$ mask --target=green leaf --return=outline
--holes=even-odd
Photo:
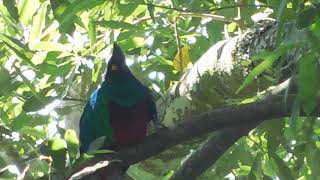
[[[53,160],[52,165],[53,167],[62,173],[65,172],[66,156],[67,151],[66,147],[66,143],[63,139],[57,138],[48,141],[48,145],[47,146],[43,148],[44,153],[51,156]]]
[[[15,77],[11,76],[8,71],[5,68],[1,67],[0,68],[0,88],[0,97],[2,96],[6,96],[12,94],[22,83],[23,82],[19,82],[15,81]]]
[[[60,30],[63,32],[67,32],[69,31],[71,26],[69,25],[73,25],[73,21],[75,20],[76,16],[77,13],[81,11],[86,9],[90,9],[94,7],[103,3],[105,2],[102,0],[75,0],[63,10],[63,13],[56,19],[58,20],[60,24],[59,29]]]
[[[41,34],[43,29],[45,26],[46,16],[47,8],[48,4],[45,2],[43,3],[42,3],[37,13],[33,18],[33,20],[30,34],[29,41],[31,44],[37,38],[39,38]]]
[[[43,108],[47,105],[54,101],[58,97],[54,97],[46,96],[48,92],[52,89],[52,87],[48,87],[41,90],[37,95],[37,96],[34,95],[27,99],[22,107],[22,109],[26,112],[32,112],[37,111]]]
[[[228,23],[227,30],[228,28],[228,32],[235,32],[237,28],[237,23],[233,22],[229,24]]]
[[[277,172],[279,179],[284,180],[294,180],[295,178],[293,177],[291,172],[289,168],[285,163],[277,154],[273,153],[272,157],[274,160],[278,168],[278,172]]]
[[[42,130],[37,129],[33,127],[26,126],[22,128],[19,131],[19,133],[24,134],[26,135],[35,137],[41,139],[39,138],[44,138],[46,137],[46,133]]]
[[[72,62],[66,62],[59,64],[55,64],[53,63],[58,63],[57,60],[53,61],[46,59],[46,61],[41,64],[38,65],[39,69],[42,73],[57,76],[64,76],[71,71],[72,67],[73,67]]]
[[[320,170],[320,163],[319,165],[320,159],[320,152],[318,148],[315,145],[311,144],[307,146],[306,161],[307,159],[308,166],[309,166],[311,170],[311,174],[312,178],[310,179],[318,179],[316,178],[320,177],[320,173],[319,168]]]
[[[103,64],[103,60],[98,58],[96,58],[94,62],[94,67],[92,73],[92,82],[97,82],[99,75],[100,73],[101,75],[101,72]]]
[[[48,124],[48,116],[34,115],[27,114],[23,112],[16,117],[16,118],[12,120],[11,124],[11,128],[13,131],[17,131],[24,127],[30,126],[28,127],[34,127],[36,126]]]
[[[299,13],[297,19],[297,27],[300,28],[306,28],[308,27],[315,22],[318,17],[319,19],[319,11],[315,6],[311,5],[306,5],[308,6],[303,7],[301,11]]]
[[[37,11],[41,3],[40,4],[39,0],[21,0],[20,2],[19,0],[18,6],[20,18],[21,23],[25,26],[28,26],[33,16]]]
[[[275,170],[277,169],[277,166],[272,158],[271,157],[269,161],[265,161],[264,165],[263,166],[263,170],[264,174],[266,174],[268,176],[272,177],[274,179],[277,175]]]
[[[137,7],[138,7],[139,3],[137,0],[136,2],[123,4],[119,4],[118,7],[118,8],[120,12],[119,12],[123,17],[127,17],[131,15]]]
[[[259,177],[262,177],[262,171],[261,162],[262,158],[260,153],[258,153],[255,158],[251,167],[250,173],[249,173],[248,178],[249,180],[262,179]]]
[[[73,162],[76,158],[78,152],[79,144],[79,143],[76,132],[74,130],[68,129],[65,134],[64,137],[67,144],[67,148],[70,159],[70,162],[73,163]]]
[[[299,84],[298,89],[298,99],[304,111],[308,114],[312,112],[315,107],[316,103],[316,98],[317,94],[320,89],[320,83],[319,79],[320,75],[320,68],[318,63],[317,62],[316,53],[314,52],[310,52],[301,58],[299,62],[299,71],[298,80]]]
[[[289,124],[290,129],[292,132],[292,133],[296,134],[297,130],[296,127],[297,119],[299,118],[300,114],[300,107],[297,99],[296,99],[292,107],[292,112],[290,117]]]
[[[17,7],[14,5],[16,4],[15,0],[3,0],[3,2],[2,0],[3,4],[7,9],[11,16],[16,22],[17,24],[19,21],[19,16]]]
[[[129,50],[140,47],[144,45],[144,38],[142,37],[135,37],[133,38],[132,38],[124,40],[118,42],[119,46],[124,49]]]
[[[71,44],[64,44],[52,42],[45,41],[41,41],[37,43],[32,45],[31,48],[33,50],[43,50],[48,52],[53,51],[67,52],[72,50],[72,48]]]
[[[259,75],[267,69],[271,67],[274,62],[284,53],[286,49],[285,50],[284,46],[281,46],[272,52],[269,52],[263,53],[254,57],[253,56],[253,60],[262,59],[260,58],[265,59],[265,60],[253,69],[249,74],[245,80],[241,85],[237,91],[236,93],[238,93],[247,86]]]
[[[91,17],[88,25],[88,26],[90,43],[90,48],[92,49],[94,46],[96,42],[96,25],[92,18]]]
[[[96,22],[97,24],[98,25],[102,27],[114,29],[119,29],[136,30],[143,30],[143,28],[141,26],[133,25],[129,23],[125,22],[122,22],[110,20],[111,21],[100,21]]]
[[[160,180],[163,178],[159,177],[158,177],[154,175],[149,172],[146,171],[142,168],[137,165],[134,165],[130,166],[130,167],[128,171],[128,175],[134,179],[145,180]]]
[[[59,0],[50,0],[50,2],[54,17],[60,22],[60,19],[59,19],[63,13],[66,9],[68,5],[70,5],[69,1]],[[69,25],[63,28],[65,29],[59,28],[60,32],[69,33],[71,36],[75,29],[75,26],[73,22],[71,22],[68,24]]]
[[[0,34],[0,40],[4,42],[9,48],[13,50],[15,54],[27,63],[32,67],[35,69],[36,69],[36,66],[32,63],[30,59],[33,57],[33,52],[31,52],[29,48],[25,45],[20,42],[20,41],[16,39],[1,33]]]

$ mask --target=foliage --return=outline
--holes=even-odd
[[[190,68],[208,48],[223,37],[234,36],[242,29],[251,27],[253,23],[250,17],[254,14],[262,12],[268,8],[274,11],[271,16],[282,24],[289,21],[296,22],[299,28],[307,30],[307,39],[291,39],[281,42],[280,36],[283,31],[280,25],[278,49],[258,55],[253,61],[262,61],[248,76],[240,89],[251,83],[259,75],[272,67],[289,48],[298,48],[302,44],[310,49],[307,54],[299,59],[297,71],[292,71],[292,74],[298,74],[299,84],[296,112],[302,107],[308,115],[315,107],[315,97],[319,95],[320,85],[320,72],[319,55],[320,21],[319,14],[320,2],[316,0],[299,1],[293,0],[261,0],[256,2],[252,0],[242,1],[247,3],[243,8],[237,21],[237,2],[233,0],[223,1],[196,1],[168,0],[154,1],[132,0],[106,1],[98,0],[0,0],[0,177],[12,179],[20,178],[33,179],[45,176],[62,176],[68,172],[70,165],[76,162],[78,143],[76,131],[71,129],[79,118],[69,111],[79,112],[90,93],[98,86],[105,71],[105,63],[110,55],[111,46],[115,40],[125,51],[131,61],[130,66],[137,76],[153,89],[158,96],[167,93],[171,85],[181,77],[186,68]],[[240,178],[248,177],[252,179],[315,179],[319,176],[320,138],[320,124],[318,119],[309,117],[303,118],[296,113],[289,119],[264,123],[235,145],[208,171],[201,178],[205,179]],[[184,151],[171,153],[180,155],[180,159],[170,159],[170,153],[165,153],[166,157],[156,161],[151,160],[132,167],[128,174],[137,179],[144,177],[168,178],[188,153]],[[212,14],[224,17],[223,21],[214,18]],[[259,1],[261,8],[255,5]],[[145,167],[148,163],[154,165]],[[277,79],[277,74],[272,78]],[[188,150],[196,147],[191,146]],[[148,4],[153,2],[158,4]]]

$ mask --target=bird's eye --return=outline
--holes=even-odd
[[[112,65],[111,68],[113,70],[118,70],[118,67],[116,65]]]

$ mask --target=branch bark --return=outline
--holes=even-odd
[[[248,125],[250,128],[252,124],[256,124],[261,122],[267,120],[289,116],[291,113],[291,107],[295,99],[295,96],[288,96],[285,101],[285,96],[276,96],[272,95],[266,100],[259,102],[221,108],[209,111],[193,117],[189,120],[173,129],[164,129],[155,134],[148,136],[144,142],[121,150],[117,153],[113,154],[100,155],[87,162],[83,166],[87,167],[98,163],[102,161],[120,160],[123,167],[139,162],[159,153],[177,144],[214,131],[227,128],[234,128]],[[314,112],[315,115],[320,115],[320,107],[319,103]]]
[[[199,176],[219,159],[234,143],[242,137],[247,135],[254,128],[260,124],[258,123],[254,123],[249,125],[247,124],[234,128],[230,128],[223,130],[217,132],[216,136],[210,137],[208,141],[187,159],[179,169],[175,173],[171,178],[171,180],[180,180],[188,178],[189,179],[195,179]],[[287,89],[290,92],[295,92],[295,88],[297,84],[297,80],[296,76],[294,76],[281,83],[268,92],[263,98],[265,100],[273,96],[278,95]]]

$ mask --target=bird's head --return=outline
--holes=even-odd
[[[126,66],[125,57],[120,47],[115,43],[114,42],[114,46],[112,55],[108,63],[108,71],[110,67],[110,70],[115,71],[119,70],[125,66]]]
[[[125,60],[125,56],[122,51],[120,47],[115,43],[114,44],[112,55],[108,63],[107,67],[107,71],[106,78],[111,77],[113,73],[114,74],[122,74],[127,72],[130,71],[127,65],[126,64]]]

